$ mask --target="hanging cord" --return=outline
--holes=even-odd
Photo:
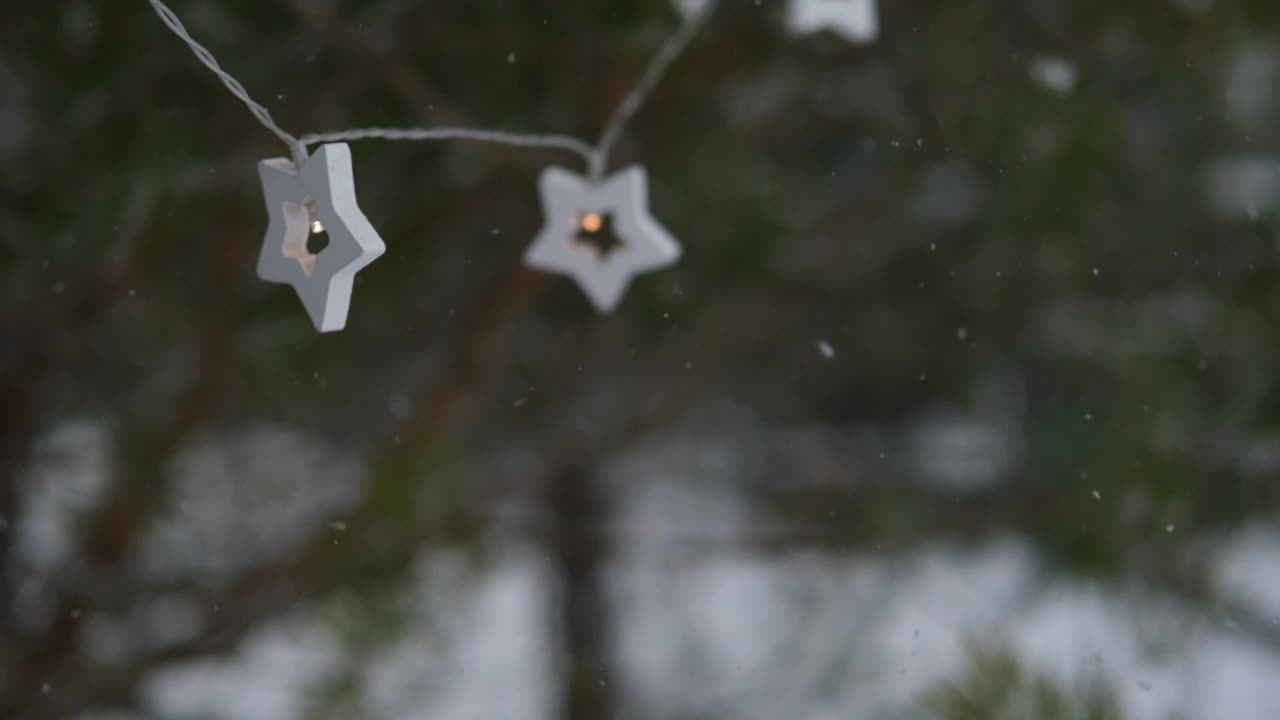
[[[210,51],[192,37],[176,14],[160,0],[148,0],[156,13],[172,32],[189,45],[198,60],[218,76],[229,91],[246,105],[263,126],[272,132],[289,146],[296,165],[300,165],[307,157],[306,148],[296,137],[279,127],[265,107],[251,98],[241,83],[222,68]]]
[[[500,144],[517,147],[558,149],[578,154],[588,162],[592,161],[595,151],[588,143],[578,138],[562,135],[517,133],[505,131],[463,128],[365,128],[304,135],[300,140],[303,145],[371,139],[382,139],[396,141],[468,140]]]
[[[606,171],[610,153],[620,138],[628,123],[647,101],[671,66],[682,56],[698,33],[710,18],[716,8],[717,0],[708,0],[702,8],[685,15],[681,25],[654,57],[637,84],[619,105],[602,133],[589,161],[590,174],[595,181],[601,179]]]
[[[650,62],[640,80],[617,107],[595,146],[575,137],[563,135],[532,134],[464,128],[372,128],[309,134],[300,139],[304,145],[328,142],[368,139],[423,141],[461,139],[523,147],[553,148],[575,153],[585,158],[592,181],[600,181],[606,173],[609,155],[630,121],[654,92],[669,69],[683,54],[715,10],[718,0],[709,0],[701,10],[686,15],[681,25]]]
[[[320,143],[375,139],[411,141],[467,140],[518,147],[556,149],[576,153],[586,161],[592,180],[601,180],[607,168],[609,155],[627,125],[656,89],[667,71],[684,52],[715,9],[716,0],[709,0],[700,11],[686,15],[681,25],[650,62],[640,80],[617,107],[595,146],[575,137],[564,135],[520,133],[497,130],[461,128],[370,128],[308,134],[298,138],[279,127],[265,107],[251,98],[242,84],[222,68],[210,51],[192,37],[176,14],[160,0],[148,0],[157,14],[173,33],[189,45],[198,60],[218,76],[230,92],[244,103],[261,123],[289,146],[296,165],[301,165],[308,157],[307,146]]]

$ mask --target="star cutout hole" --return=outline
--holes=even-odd
[[[615,233],[613,227],[612,216],[607,213],[588,212],[581,214],[575,218],[575,233],[574,240],[578,247],[592,254],[598,260],[602,262],[606,260],[610,254],[620,249],[624,243]]]
[[[313,199],[309,196],[301,203],[285,202],[282,207],[286,225],[285,235],[282,247],[282,254],[297,261],[306,275],[310,276],[314,271],[317,258],[329,246],[329,236],[320,220]]]

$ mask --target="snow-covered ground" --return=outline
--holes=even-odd
[[[1230,624],[1194,619],[1147,599],[1071,582],[1046,583],[1029,551],[1011,538],[963,554],[932,547],[894,558],[706,559],[666,568],[641,561],[624,563],[614,576],[622,692],[639,717],[711,716],[770,719],[928,717],[919,700],[932,683],[961,677],[975,647],[998,646],[1069,689],[1099,678],[1117,689],[1128,718],[1139,720],[1190,717],[1206,720],[1272,720],[1280,714],[1280,653],[1265,649]],[[358,685],[370,717],[393,719],[552,718],[556,654],[547,639],[545,597],[551,579],[536,551],[514,547],[503,559],[479,572],[446,555],[425,560],[420,605],[434,630],[414,630],[368,664]],[[232,660],[194,664],[158,675],[150,685],[150,704],[160,716],[268,720],[291,717],[308,703],[313,683],[335,669],[339,651],[322,628],[295,621],[265,631]],[[1275,537],[1267,554],[1245,544],[1228,554],[1227,565],[1273,600],[1280,591]],[[469,598],[440,616],[435,597],[442,582]]]
[[[620,493],[613,525],[615,548],[608,577],[616,626],[617,691],[633,717],[730,717],[744,720],[929,718],[921,694],[939,681],[961,680],[977,648],[1007,651],[1031,669],[1069,689],[1100,680],[1115,690],[1132,720],[1274,720],[1280,713],[1280,651],[1227,618],[1205,617],[1143,590],[1091,584],[1048,574],[1026,544],[1014,536],[962,550],[936,544],[887,552],[758,554],[743,539],[767,524],[725,482],[690,483],[689,475],[734,473],[732,455],[695,441],[663,452],[650,447],[615,465],[610,485]],[[558,657],[547,622],[556,579],[543,552],[511,533],[479,564],[454,551],[425,551],[416,566],[414,591],[404,599],[410,621],[391,644],[365,646],[354,660],[346,631],[360,627],[355,599],[341,597],[261,628],[230,657],[171,666],[151,676],[144,694],[151,713],[166,718],[269,720],[298,717],[324,697],[318,688],[355,666],[350,678],[363,717],[394,720],[550,719],[554,713]],[[327,456],[302,435],[266,429],[215,443],[200,440],[176,467],[190,493],[174,500],[217,504],[216,472],[239,457],[239,484],[261,474],[283,477],[254,458],[287,456],[310,468],[311,498],[284,522],[323,527],[353,499],[337,491],[359,468]],[[101,483],[93,466],[109,453],[107,438],[81,426],[50,439],[61,473],[41,466],[17,549],[35,573],[65,557],[55,506],[90,502]],[[1280,536],[1270,527],[1241,528],[1217,561],[1219,589],[1280,628]],[[213,522],[182,523],[158,525],[150,543],[172,546],[184,532],[218,552],[200,559],[200,567],[158,551],[138,558],[138,569],[152,577],[224,571],[240,562]],[[165,624],[198,632],[203,610],[157,601],[148,616],[114,629],[117,640],[166,642]],[[243,494],[233,494],[239,526],[254,528],[257,516]],[[255,547],[267,536],[253,533],[246,541]],[[290,497],[283,485],[258,485]]]

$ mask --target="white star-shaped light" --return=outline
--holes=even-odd
[[[545,224],[524,256],[526,264],[537,269],[567,275],[573,278],[599,311],[607,314],[617,306],[634,276],[673,264],[680,258],[681,246],[651,215],[648,206],[647,175],[641,166],[631,166],[597,182],[559,167],[548,167],[538,179]],[[592,232],[599,228],[603,217],[612,218],[614,234],[621,242],[608,253],[578,239],[579,233],[585,230]]]
[[[788,12],[788,25],[793,33],[804,34],[830,30],[855,43],[867,43],[876,40],[879,30],[877,0],[790,0]]]
[[[325,332],[340,330],[345,326],[350,304],[354,275],[384,253],[385,245],[356,203],[350,150],[347,144],[323,144],[300,168],[286,158],[264,159],[258,165],[269,217],[269,223],[256,270],[263,280],[292,285],[318,331]],[[330,244],[317,254],[311,254],[306,247],[311,232],[327,232]]]

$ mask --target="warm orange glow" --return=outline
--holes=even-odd
[[[603,225],[603,219],[598,213],[588,213],[580,217],[580,224],[582,229],[589,233],[593,233],[599,231]]]

